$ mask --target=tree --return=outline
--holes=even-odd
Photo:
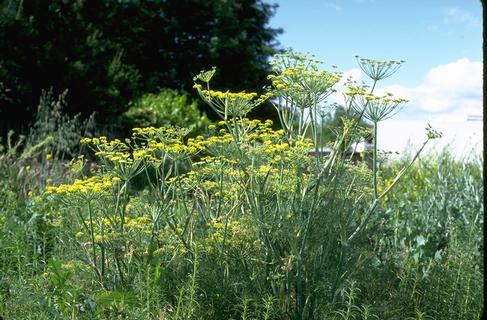
[[[266,26],[277,6],[265,3],[261,0],[229,0],[225,1],[189,0],[168,1],[160,0],[92,1],[42,0],[3,0],[0,5],[0,116],[2,128],[27,124],[38,101],[41,91],[52,87],[55,94],[67,90],[68,113],[72,115],[79,113],[86,116],[96,110],[99,120],[112,121],[126,110],[128,102],[148,92],[156,93],[164,87],[192,92],[192,77],[202,69],[217,66],[219,71],[215,76],[215,81],[225,89],[242,90],[262,90],[268,71],[267,59],[277,51],[276,36],[282,31]]]

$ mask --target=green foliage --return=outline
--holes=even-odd
[[[28,150],[20,157],[25,158],[32,157],[35,152],[44,151],[48,157],[61,159],[75,157],[79,152],[79,143],[80,137],[90,135],[95,131],[94,118],[93,114],[85,120],[81,120],[79,114],[73,117],[69,117],[66,113],[67,105],[66,100],[67,90],[54,99],[52,91],[43,91],[41,95],[39,104],[30,133],[26,142],[25,150]],[[48,143],[42,143],[47,139]]]
[[[96,111],[100,123],[109,124],[127,109],[127,104],[145,92],[157,92],[162,88],[168,88],[190,90],[194,71],[217,64],[222,68],[217,80],[231,88],[251,88],[261,90],[268,70],[267,60],[276,50],[276,36],[281,32],[266,25],[277,7],[261,0],[243,1],[217,1],[195,0],[173,1],[71,1],[57,0],[48,2],[38,1],[4,0],[0,2],[0,80],[0,110],[1,128],[26,128],[42,90],[52,87],[55,95],[69,89],[67,113],[72,116],[79,113],[85,118]]]
[[[157,94],[146,94],[137,100],[131,103],[129,108],[124,114],[125,127],[129,128],[140,127],[138,128],[152,127],[175,126],[189,128],[195,134],[200,133],[209,125],[209,121],[207,117],[199,111],[197,101],[191,101],[189,97],[185,94],[179,93],[177,90],[165,89]]]
[[[16,319],[49,319],[60,318],[60,314],[77,309],[79,287],[71,286],[68,279],[78,279],[59,267],[70,259],[70,243],[63,241],[69,228],[62,224],[57,214],[56,203],[48,203],[40,196],[48,185],[68,179],[77,173],[69,170],[65,159],[75,156],[78,150],[81,134],[86,134],[90,123],[80,121],[78,117],[70,118],[63,113],[63,100],[62,96],[57,100],[53,99],[51,93],[45,93],[42,97],[31,133],[28,137],[17,136],[10,130],[5,143],[0,149],[0,264],[1,271],[0,282],[0,315]],[[60,255],[67,260],[55,259],[55,255]],[[51,273],[54,277],[46,276]]]
[[[398,292],[398,299],[407,299],[413,303],[410,307],[435,319],[452,318],[480,318],[483,287],[481,279],[484,270],[482,241],[483,217],[483,194],[482,159],[475,156],[462,162],[455,159],[447,150],[435,155],[430,155],[419,161],[405,176],[409,184],[396,186],[397,190],[387,200],[387,214],[390,223],[380,241],[384,258],[390,259],[399,272],[402,286]],[[395,162],[385,167],[385,185],[391,181],[390,171],[400,163]],[[406,156],[401,162],[408,161]]]
[[[84,158],[75,158],[69,166],[61,157],[45,158],[24,150],[9,137],[0,162],[0,316],[11,319],[290,319],[458,319],[479,318],[482,305],[483,249],[482,245],[483,201],[482,159],[461,163],[447,153],[421,158],[418,153],[395,162],[383,162],[380,168],[371,169],[364,164],[351,162],[343,152],[359,134],[360,116],[345,120],[329,155],[311,156],[310,151],[319,140],[316,129],[319,119],[313,113],[312,124],[292,118],[304,116],[303,110],[319,107],[309,97],[319,98],[331,90],[330,73],[316,73],[311,69],[278,70],[272,91],[260,96],[254,93],[213,91],[209,87],[210,73],[201,73],[197,78],[208,86],[196,86],[203,99],[218,111],[222,120],[209,126],[205,134],[188,138],[189,128],[163,127],[134,128],[131,137],[122,141],[101,136],[82,138],[81,143],[93,149],[97,162],[88,166]],[[290,109],[276,107],[285,123],[280,131],[272,129],[272,121],[249,120],[244,116],[260,103],[269,98],[271,93],[298,103]],[[287,75],[316,84],[306,95]],[[146,176],[144,189],[133,189],[133,179]],[[313,127],[313,140],[306,139],[303,126]],[[425,143],[439,135],[429,128]],[[369,94],[361,88],[353,88],[353,96]],[[371,68],[388,66],[371,60]]]

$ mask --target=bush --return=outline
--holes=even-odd
[[[131,103],[129,109],[123,114],[123,120],[125,127],[130,128],[138,127],[142,128],[147,127],[152,127],[175,126],[189,128],[194,133],[199,133],[210,123],[205,114],[199,111],[197,102],[192,100],[185,94],[173,89],[164,89],[157,94],[148,93],[144,95],[139,99]]]

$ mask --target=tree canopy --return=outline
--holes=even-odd
[[[215,76],[215,82],[223,89],[244,90],[261,90],[269,71],[267,61],[270,56],[278,51],[276,39],[281,30],[272,28],[267,25],[277,6],[266,3],[261,0],[186,0],[170,1],[164,0],[74,1],[58,0],[42,1],[2,0],[0,7],[0,120],[2,128],[24,125],[29,121],[38,103],[42,90],[52,88],[55,94],[68,89],[67,101],[68,113],[88,115],[96,111],[100,120],[111,121],[126,110],[128,102],[145,93],[156,92],[164,88],[192,91],[192,77],[202,69],[218,66],[218,72]]]

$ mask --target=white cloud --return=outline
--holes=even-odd
[[[465,24],[469,26],[473,26],[476,27],[481,26],[481,22],[479,18],[475,16],[471,13],[457,7],[448,7],[443,10],[443,18],[445,23],[455,22]]]
[[[408,145],[415,149],[420,147],[425,138],[424,128],[427,123],[443,133],[443,137],[430,143],[426,150],[439,150],[446,148],[459,158],[466,157],[472,153],[481,154],[483,144],[482,121],[467,121],[468,115],[482,115],[482,72],[483,66],[481,62],[471,61],[465,58],[454,62],[438,66],[430,69],[420,84],[414,87],[408,87],[400,85],[394,85],[383,88],[380,92],[389,91],[394,92],[397,96],[406,98],[411,101],[404,108],[409,108],[410,114],[415,113],[421,120],[406,119],[398,114],[397,118],[380,123],[378,144],[381,148],[390,151],[403,151]]]
[[[378,147],[382,150],[403,153],[407,151],[414,153],[420,148],[426,139],[425,127],[428,123],[436,130],[442,132],[443,136],[439,139],[430,141],[425,148],[425,152],[439,152],[444,149],[448,149],[452,154],[458,158],[465,158],[474,154],[481,155],[483,145],[482,122],[467,122],[465,117],[450,117],[438,116],[423,120],[414,120],[392,119],[379,123],[378,136]]]
[[[387,91],[394,92],[397,96],[411,100],[408,104],[408,108],[414,108],[417,110],[430,113],[451,112],[457,109],[482,110],[482,70],[483,66],[482,62],[471,61],[465,58],[457,61],[435,67],[429,70],[422,82],[418,86],[412,87],[408,87],[400,85],[390,85],[377,91],[381,93]]]
[[[466,119],[466,113],[471,114],[481,114],[482,110],[482,96],[483,92],[482,85],[483,66],[482,62],[472,61],[464,58],[454,62],[437,66],[429,70],[423,79],[421,83],[416,86],[405,86],[397,84],[376,88],[376,94],[383,94],[386,92],[392,92],[396,96],[410,100],[404,107],[411,113],[420,113],[426,116],[429,114],[436,116],[446,113],[450,116],[459,117],[462,113]],[[358,67],[344,72],[341,80],[335,87],[338,92],[330,97],[330,102],[337,102],[343,104],[343,100],[342,93],[347,90],[344,85],[347,78],[351,77],[358,83],[362,81],[363,73]]]
[[[378,88],[375,93],[382,94],[388,91],[393,92],[396,96],[410,100],[396,116],[379,124],[379,134],[378,143],[381,150],[403,152],[408,148],[412,151],[417,150],[425,140],[426,136],[424,129],[428,123],[443,133],[443,138],[430,142],[426,149],[439,151],[444,148],[448,148],[454,155],[460,158],[470,154],[472,150],[477,154],[481,154],[483,144],[482,121],[467,121],[468,115],[482,115],[482,71],[483,67],[482,62],[471,61],[465,58],[454,62],[437,66],[429,70],[419,85],[410,87],[397,84]],[[343,103],[341,92],[345,91],[344,82],[350,76],[359,84],[364,74],[358,68],[345,71],[341,80],[336,87],[338,93],[330,98],[331,102]]]

